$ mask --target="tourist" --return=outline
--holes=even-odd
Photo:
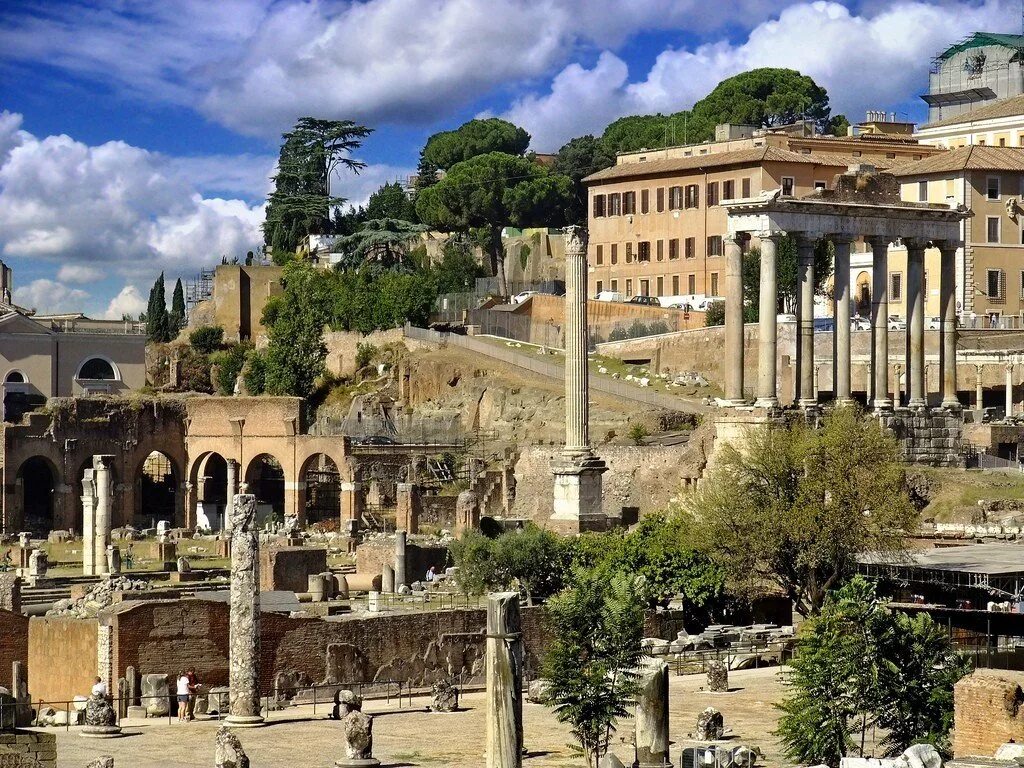
[[[103,682],[102,678],[97,676],[91,690],[92,695],[97,697],[108,698],[108,688],[105,682]]]
[[[434,566],[430,566],[426,574],[425,580],[429,583],[436,581],[436,572]]]
[[[124,568],[127,570],[132,570],[134,566],[134,560],[133,543],[129,542],[128,546],[123,559]]]
[[[194,666],[190,667],[184,672],[189,681],[190,691],[187,710],[187,718],[189,721],[194,720],[195,707],[197,696],[197,678]]]
[[[192,693],[192,687],[185,671],[181,671],[177,679],[177,689],[178,717],[178,722],[186,722],[188,716],[189,700]]]
[[[12,551],[9,547],[5,552],[3,556],[2,560],[0,560],[0,572],[4,572],[10,570],[13,561],[12,556]]]

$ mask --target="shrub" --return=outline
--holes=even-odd
[[[179,354],[180,389],[184,391],[206,393],[212,393],[210,373],[210,361],[207,355],[191,347],[183,347]]]
[[[192,331],[189,336],[189,341],[192,347],[197,351],[204,354],[210,354],[216,351],[222,346],[224,333],[223,328],[219,326],[202,326]]]
[[[718,301],[708,304],[705,315],[705,326],[708,327],[724,325],[725,321],[725,306],[724,302]]]
[[[263,352],[255,351],[247,356],[247,364],[244,369],[243,378],[246,389],[250,395],[259,395],[264,393],[266,389],[266,359]]]
[[[650,434],[646,426],[643,422],[633,422],[630,427],[627,434],[628,438],[637,446],[642,446],[647,438]]]
[[[248,354],[253,350],[253,345],[248,342],[234,345],[223,351],[215,354],[212,358],[213,363],[217,366],[216,386],[218,394],[229,396],[234,394],[235,385],[239,375],[242,371]]]
[[[357,344],[355,360],[357,370],[365,367],[370,364],[380,351],[374,344],[361,342]]]

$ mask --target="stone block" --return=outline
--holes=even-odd
[[[164,717],[170,712],[170,690],[167,676],[159,674],[147,674],[142,676],[142,702],[149,717]]]
[[[259,575],[261,591],[279,591],[306,592],[309,586],[308,581],[309,576],[327,571],[327,549],[308,547],[283,547],[279,548],[261,548]]]

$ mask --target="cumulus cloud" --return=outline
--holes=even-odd
[[[81,289],[73,288],[56,281],[42,278],[32,281],[24,286],[15,288],[13,301],[20,306],[37,309],[40,313],[66,311],[73,311],[75,303],[79,305],[89,298],[89,294]]]
[[[724,78],[759,66],[790,67],[810,76],[830,91],[834,113],[843,112],[856,121],[867,108],[885,109],[927,89],[927,61],[937,51],[963,35],[978,29],[1001,28],[1011,7],[1005,0],[987,0],[981,4],[910,2],[875,4],[858,15],[837,2],[819,1],[788,6],[777,18],[759,23],[742,43],[735,45],[726,40],[710,41],[691,50],[670,48],[660,53],[643,79],[628,81],[623,60],[606,51],[591,70],[572,63],[557,74],[546,92],[527,94],[514,101],[504,115],[527,128],[534,137],[534,149],[549,152],[574,135],[601,131],[611,118],[627,114],[677,111],[689,107]]]
[[[57,274],[57,280],[62,282],[83,283],[90,283],[98,281],[103,278],[103,273],[100,269],[84,264],[66,264],[61,266]]]
[[[0,115],[0,147],[12,146],[0,159],[0,253],[4,258],[59,262],[62,280],[83,280],[96,274],[129,276],[149,275],[161,269],[173,275],[192,270],[224,255],[241,255],[259,243],[264,207],[239,200],[203,196],[174,163],[162,155],[117,141],[92,147],[65,135],[39,138],[20,130],[7,112]]]
[[[116,296],[111,299],[102,316],[107,319],[120,319],[126,314],[135,317],[146,310],[148,302],[144,299],[136,285],[125,285]]]

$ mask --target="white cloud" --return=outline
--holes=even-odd
[[[103,278],[103,272],[98,268],[83,264],[65,264],[60,267],[57,274],[57,280],[62,282],[83,283],[90,283],[98,281]]]
[[[17,121],[0,112],[0,146],[11,145],[14,134],[20,142],[0,158],[0,255],[7,259],[24,259],[59,262],[62,279],[84,279],[99,272],[109,277],[150,275],[162,269],[171,274],[187,273],[224,255],[242,255],[260,242],[263,207],[238,200],[203,196],[175,163],[163,156],[118,141],[90,147],[65,135],[40,138],[16,129]]]
[[[81,303],[89,299],[89,294],[85,291],[67,286],[60,282],[47,279],[37,279],[21,287],[15,287],[13,299],[17,305],[35,309],[42,313],[76,311],[81,309]]]
[[[243,154],[239,155],[217,155],[170,158],[168,162],[173,169],[188,179],[203,194],[238,195],[249,201],[265,199],[273,187],[272,177],[276,172],[276,156]]]
[[[107,319],[120,319],[126,314],[136,317],[146,310],[148,302],[143,298],[136,285],[125,285],[117,295],[111,299],[103,315]]]
[[[977,4],[914,1],[871,5],[871,15],[856,15],[839,3],[820,1],[788,6],[777,19],[761,22],[739,46],[723,40],[706,43],[691,50],[669,48],[661,53],[643,79],[627,83],[624,62],[606,51],[590,71],[572,63],[553,78],[548,92],[528,94],[514,101],[504,115],[531,131],[534,149],[551,152],[571,136],[600,131],[611,119],[626,114],[678,111],[689,107],[724,78],[757,67],[789,67],[811,76],[829,91],[835,113],[844,112],[853,120],[861,118],[865,109],[885,109],[927,89],[928,59],[952,41],[978,29],[1001,29],[1014,6],[1005,0],[990,0]]]

